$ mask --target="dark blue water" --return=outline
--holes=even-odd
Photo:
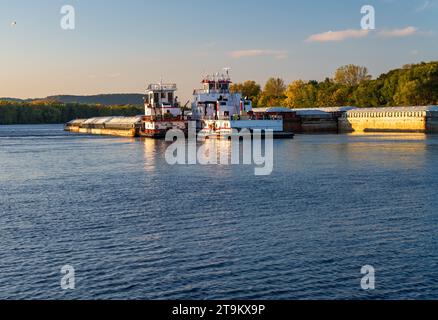
[[[5,299],[438,299],[438,293],[438,137],[413,134],[297,136],[294,141],[274,141],[274,171],[272,175],[256,177],[253,166],[169,166],[164,159],[165,142],[161,141],[65,134],[60,126],[12,126],[0,128],[0,298]],[[76,269],[76,290],[64,291],[60,288],[61,267],[68,264]],[[371,264],[376,270],[376,291],[362,291],[360,268]]]

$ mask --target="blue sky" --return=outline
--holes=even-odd
[[[193,88],[198,87],[202,74],[220,71],[224,67],[231,67],[234,82],[252,79],[263,84],[269,76],[279,76],[290,82],[296,79],[319,80],[332,75],[338,66],[352,63],[367,66],[373,76],[412,62],[438,60],[438,0],[316,0],[312,1],[290,0],[214,0],[162,0],[158,1],[138,0],[38,0],[0,0],[0,37],[2,45],[0,52],[0,96],[17,97],[42,97],[55,94],[86,94],[128,92],[143,92],[147,83],[159,81],[161,77],[166,81],[178,83],[181,97],[189,98]],[[376,30],[365,34],[360,32],[361,10],[362,5],[374,5],[376,12]],[[65,4],[74,5],[76,12],[76,29],[71,31],[62,30],[60,9]]]

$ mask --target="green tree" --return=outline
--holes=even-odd
[[[385,105],[386,103],[383,97],[380,92],[382,86],[382,82],[378,80],[374,81],[365,81],[355,88],[352,94],[352,99],[351,104],[360,107],[377,107]]]
[[[350,86],[354,86],[358,85],[363,81],[370,80],[371,76],[368,74],[368,70],[366,67],[358,66],[352,64],[344,66],[337,69],[334,77],[334,81],[339,84]]]
[[[400,106],[419,105],[423,104],[423,100],[421,96],[421,84],[419,80],[414,80],[410,81],[404,82],[397,88],[397,92],[394,96],[394,101],[395,105]]]
[[[270,78],[265,85],[263,92],[261,94],[260,102],[259,104],[263,106],[269,107],[282,105],[286,98],[285,92],[286,90],[286,86],[284,80],[280,78]]]
[[[315,81],[311,81],[307,83],[301,80],[296,80],[290,84],[286,90],[286,94],[285,105],[290,108],[310,108],[316,106],[317,92],[317,87],[318,83]]]
[[[246,97],[251,100],[252,100],[253,104],[253,107],[257,107],[261,92],[261,86],[254,81],[250,80],[249,80],[242,83],[238,83],[230,85],[230,91],[234,93],[240,93],[244,96],[242,97]]]

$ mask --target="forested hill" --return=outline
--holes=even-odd
[[[65,123],[71,120],[81,118],[116,116],[135,116],[144,114],[144,110],[142,106],[138,105],[109,106],[89,104],[61,103],[56,101],[38,101],[26,102],[0,101],[0,125],[15,124],[52,124]]]
[[[57,101],[63,103],[68,103],[91,104],[97,104],[109,106],[118,105],[143,105],[143,94],[99,94],[101,95],[81,96],[67,95],[63,95],[53,96],[47,97],[47,100]]]
[[[68,95],[53,96],[42,99],[31,99],[23,100],[12,98],[0,98],[0,125],[9,124],[40,124],[65,123],[71,120],[79,118],[86,118],[104,116],[134,116],[144,114],[143,99],[143,95],[139,94],[101,94],[103,95],[85,96],[76,96]]]
[[[98,95],[83,96],[81,95],[61,95],[51,96],[41,99],[27,99],[23,100],[14,98],[0,98],[0,101],[17,102],[25,102],[46,101],[64,103],[84,104],[93,105],[113,106],[118,105],[143,105],[143,94],[100,94]]]
[[[340,67],[333,76],[322,81],[316,81],[296,80],[288,84],[282,78],[272,78],[267,81],[264,89],[254,81],[247,81],[243,83],[233,84],[232,90],[240,92],[253,100],[253,105],[258,107],[285,106],[291,108],[305,108],[343,106],[348,105],[360,107],[386,107],[403,106],[434,105],[438,104],[438,61],[428,63],[410,64],[381,75],[375,79],[370,76],[367,67],[350,65]]]

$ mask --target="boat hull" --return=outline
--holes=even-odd
[[[169,120],[165,121],[151,120],[146,120],[142,122],[142,127],[139,133],[139,137],[159,139],[164,139],[169,131],[174,130],[182,131],[186,136],[187,134],[188,122],[185,120]]]
[[[247,137],[256,138],[266,138],[266,132],[271,132],[274,139],[290,139],[294,138],[294,132],[283,131],[283,122],[280,120],[236,120],[232,121],[226,120],[202,120],[202,128],[198,133],[198,137],[203,138],[210,139],[214,138],[219,139],[231,139],[235,137],[243,138]]]
[[[217,139],[230,140],[234,138],[244,138],[248,137],[252,139],[257,138],[265,139],[267,134],[263,131],[254,135],[254,132],[244,133],[231,133],[209,132],[204,132],[200,131],[197,136],[201,139]],[[295,134],[291,132],[273,132],[271,136],[275,139],[294,139]]]

